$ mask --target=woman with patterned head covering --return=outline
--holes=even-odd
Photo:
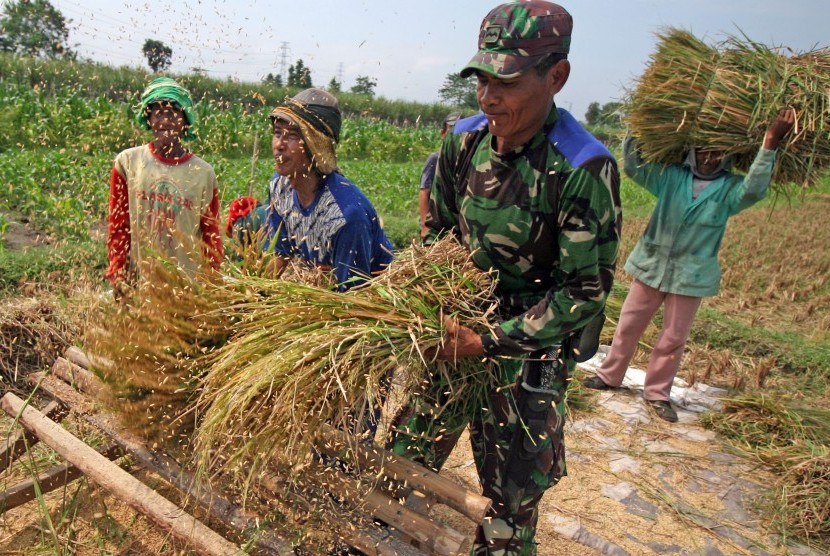
[[[224,256],[219,225],[219,194],[217,180],[212,166],[195,155],[185,147],[183,141],[195,139],[195,118],[191,94],[172,78],[161,77],[152,81],[143,92],[136,118],[138,124],[152,132],[153,140],[147,144],[125,150],[116,157],[111,174],[107,242],[109,265],[106,275],[118,294],[124,284],[134,284],[140,269],[140,262],[152,254],[170,259],[189,275],[194,276],[204,265],[217,270]]]
[[[265,251],[274,255],[276,274],[281,273],[290,258],[297,258],[331,273],[339,291],[345,291],[364,282],[370,275],[383,271],[393,258],[393,247],[383,231],[382,223],[371,203],[355,184],[342,175],[337,167],[336,146],[340,138],[341,115],[337,99],[326,91],[312,88],[299,93],[271,112],[272,146],[276,169],[268,190]],[[372,410],[355,416],[361,423],[366,438],[371,439],[376,431],[385,394]],[[389,376],[381,380],[382,391],[388,388]]]
[[[310,88],[299,93],[274,109],[270,115],[272,126],[272,148],[276,169],[268,190],[267,237],[265,248],[276,256],[276,272],[281,272],[290,257],[297,257],[311,264],[332,272],[339,289],[343,291],[360,283],[367,277],[384,269],[392,259],[392,247],[383,230],[381,222],[371,203],[355,184],[341,174],[337,165],[336,146],[339,141],[342,119],[337,99],[325,90]]]

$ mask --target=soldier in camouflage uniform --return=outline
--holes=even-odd
[[[488,408],[463,416],[449,408],[438,420],[426,401],[414,409],[396,433],[392,445],[395,452],[440,469],[467,423],[484,495],[494,500],[492,510],[478,529],[473,555],[527,555],[536,553],[535,532],[541,495],[565,474],[563,435],[564,409],[563,395],[569,373],[575,366],[574,336],[602,313],[611,288],[620,234],[619,176],[615,158],[567,112],[556,107],[553,99],[566,82],[571,68],[567,59],[573,20],[564,8],[552,3],[534,0],[500,5],[484,18],[479,35],[479,51],[461,72],[461,76],[477,75],[477,98],[483,114],[459,121],[442,146],[427,219],[431,239],[442,233],[453,233],[470,251],[477,267],[497,270],[501,320],[493,334],[479,334],[457,322],[448,321],[444,346],[437,353],[438,359],[483,358],[503,387],[491,390]]]

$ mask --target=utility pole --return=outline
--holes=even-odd
[[[340,85],[342,89],[343,85],[343,64],[342,62],[338,64],[337,76],[337,80]]]

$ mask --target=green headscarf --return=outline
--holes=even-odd
[[[159,77],[150,82],[143,92],[140,105],[136,117],[136,122],[145,129],[151,129],[146,116],[146,110],[149,105],[162,101],[167,101],[175,103],[182,109],[188,124],[182,138],[186,140],[196,139],[195,128],[196,119],[193,109],[193,102],[189,92],[170,77]]]

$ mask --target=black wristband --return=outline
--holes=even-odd
[[[494,357],[499,354],[499,345],[491,334],[480,334],[483,350],[483,354],[487,357]]]

